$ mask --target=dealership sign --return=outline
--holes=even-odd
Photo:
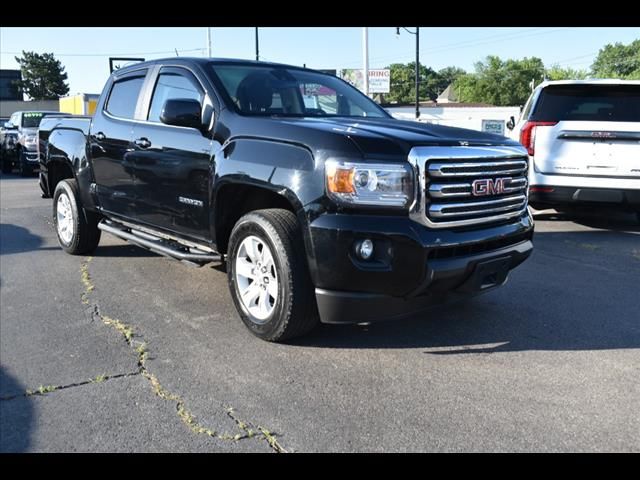
[[[369,93],[390,93],[390,69],[371,69],[368,71],[369,87]],[[364,91],[363,73],[363,69],[343,69],[340,73],[341,78],[347,81],[362,91]]]
[[[482,131],[495,134],[504,136],[504,130],[505,124],[504,120],[486,120],[482,119]]]

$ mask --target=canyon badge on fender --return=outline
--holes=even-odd
[[[203,201],[190,198],[181,196],[179,196],[178,199],[179,202],[185,204],[198,207],[203,207]]]

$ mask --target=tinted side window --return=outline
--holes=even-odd
[[[541,93],[532,115],[532,120],[545,121],[560,121],[564,120],[585,121],[611,121],[634,122],[640,121],[640,85],[552,85],[545,88]]]
[[[136,108],[138,97],[144,81],[144,75],[133,77],[128,77],[114,83],[106,107],[106,111],[115,116],[129,119],[133,119]]]
[[[170,99],[192,99],[196,100],[202,104],[203,98],[203,94],[199,87],[190,79],[185,76],[172,72],[159,74],[154,91],[148,116],[149,121],[160,123],[160,116],[165,102]]]

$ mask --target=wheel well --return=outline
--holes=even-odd
[[[69,164],[58,161],[49,163],[47,166],[48,176],[48,186],[50,194],[52,197],[58,183],[63,180],[70,178],[74,178],[73,170]]]
[[[217,195],[215,205],[215,216],[216,246],[219,253],[226,253],[231,232],[237,221],[245,214],[255,210],[271,208],[281,208],[295,213],[293,206],[284,196],[264,188],[247,185],[229,185],[222,188]]]

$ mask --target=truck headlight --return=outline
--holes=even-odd
[[[26,135],[24,138],[25,147],[29,147],[33,149],[37,148],[38,142],[38,135],[37,135],[29,134],[31,135]]]
[[[343,203],[351,204],[396,207],[407,207],[411,202],[413,194],[413,169],[407,164],[340,162],[342,161],[328,160],[325,165],[327,193],[330,197]]]

